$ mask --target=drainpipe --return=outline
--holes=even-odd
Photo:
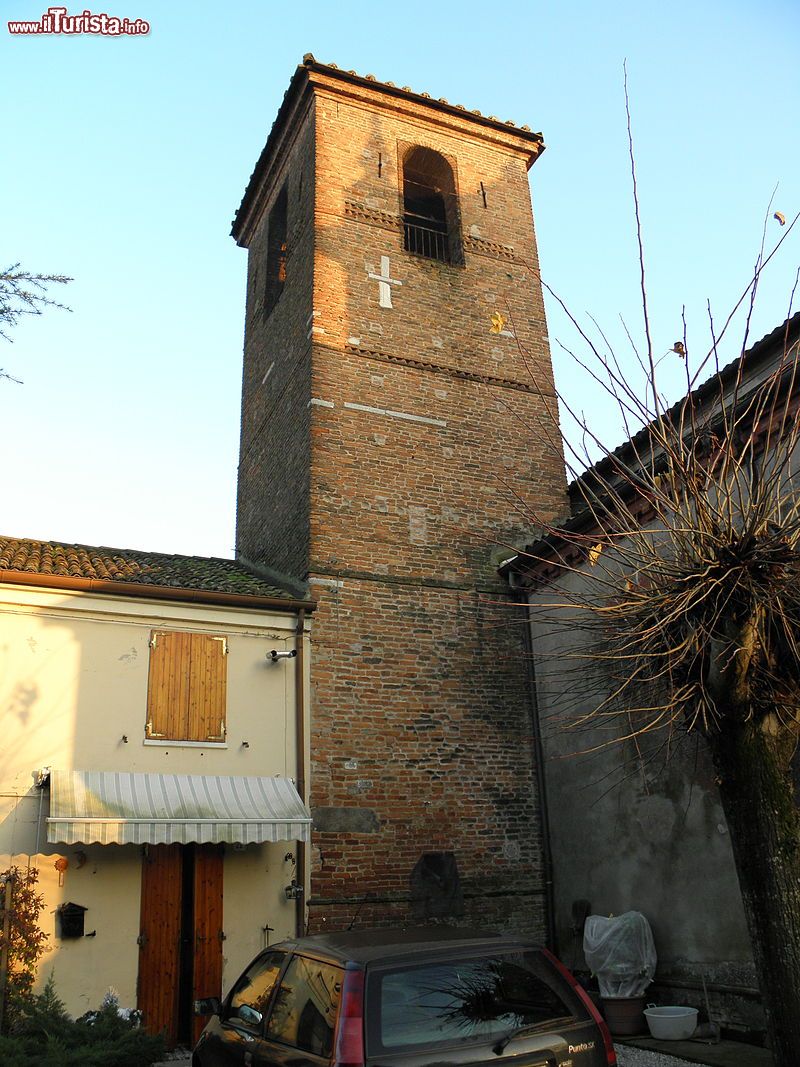
[[[297,617],[295,671],[295,704],[296,726],[295,733],[297,790],[302,800],[307,804],[306,787],[306,741],[305,718],[305,646],[304,641],[305,619],[305,609],[299,608]],[[302,888],[295,901],[296,913],[296,936],[301,937],[305,934],[305,923],[307,880],[307,851],[305,842],[298,840],[296,852],[296,880]]]
[[[546,942],[548,948],[558,956],[558,948],[555,917],[553,866],[550,836],[550,823],[545,775],[544,754],[541,738],[540,720],[536,686],[530,616],[530,602],[523,589],[516,589],[518,602],[525,605],[524,634],[524,644],[531,709],[538,804],[540,815],[542,838],[542,855],[545,901]]]

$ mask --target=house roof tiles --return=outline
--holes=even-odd
[[[288,586],[284,588],[231,559],[150,552],[0,536],[0,580],[13,582],[15,575],[41,575],[43,585],[48,585],[48,578],[69,578],[100,582],[120,583],[182,591],[264,598],[293,602],[298,599]]]

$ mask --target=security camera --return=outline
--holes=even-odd
[[[297,655],[296,649],[288,651],[279,651],[274,649],[267,653],[266,657],[269,662],[276,662],[281,659],[295,658]]]

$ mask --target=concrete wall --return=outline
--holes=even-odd
[[[573,932],[572,901],[589,899],[593,914],[611,915],[634,909],[645,914],[652,927],[659,959],[657,979],[674,989],[674,1002],[703,1005],[701,974],[705,976],[711,992],[712,1010],[734,1027],[760,1029],[763,1018],[755,991],[757,984],[729,837],[709,757],[700,737],[656,731],[635,740],[619,741],[630,729],[627,717],[614,726],[605,721],[574,725],[611,688],[602,667],[586,662],[589,634],[580,627],[580,614],[562,612],[560,626],[552,623],[559,616],[545,605],[555,601],[570,602],[587,578],[574,572],[531,597],[534,666],[543,740],[553,856],[558,948],[566,963],[583,969],[582,936]]]
[[[142,849],[133,845],[58,846],[46,844],[47,791],[34,788],[34,773],[40,767],[156,773],[296,776],[294,661],[266,664],[266,651],[295,647],[295,615],[49,591],[28,586],[4,585],[0,587],[0,719],[4,730],[0,755],[0,870],[10,864],[38,866],[46,904],[41,920],[50,940],[40,968],[40,983],[54,972],[57,990],[71,1013],[78,1014],[98,1005],[109,985],[116,987],[124,1005],[135,1006]],[[228,636],[227,743],[221,747],[144,742],[150,639],[152,629],[195,630]],[[294,932],[295,910],[282,891],[295,872],[283,858],[294,846],[292,841],[237,850],[228,845],[224,863],[224,984],[226,988],[264,943],[263,926],[272,926],[271,942]],[[55,937],[55,907],[68,900],[86,906],[86,932],[96,930],[96,937],[63,942]],[[60,855],[70,862],[60,887],[53,863]]]

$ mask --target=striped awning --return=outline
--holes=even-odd
[[[311,818],[291,779],[276,777],[239,777],[52,770],[50,778],[50,812],[47,822],[48,843],[155,844],[188,843],[258,843],[310,839]]]

